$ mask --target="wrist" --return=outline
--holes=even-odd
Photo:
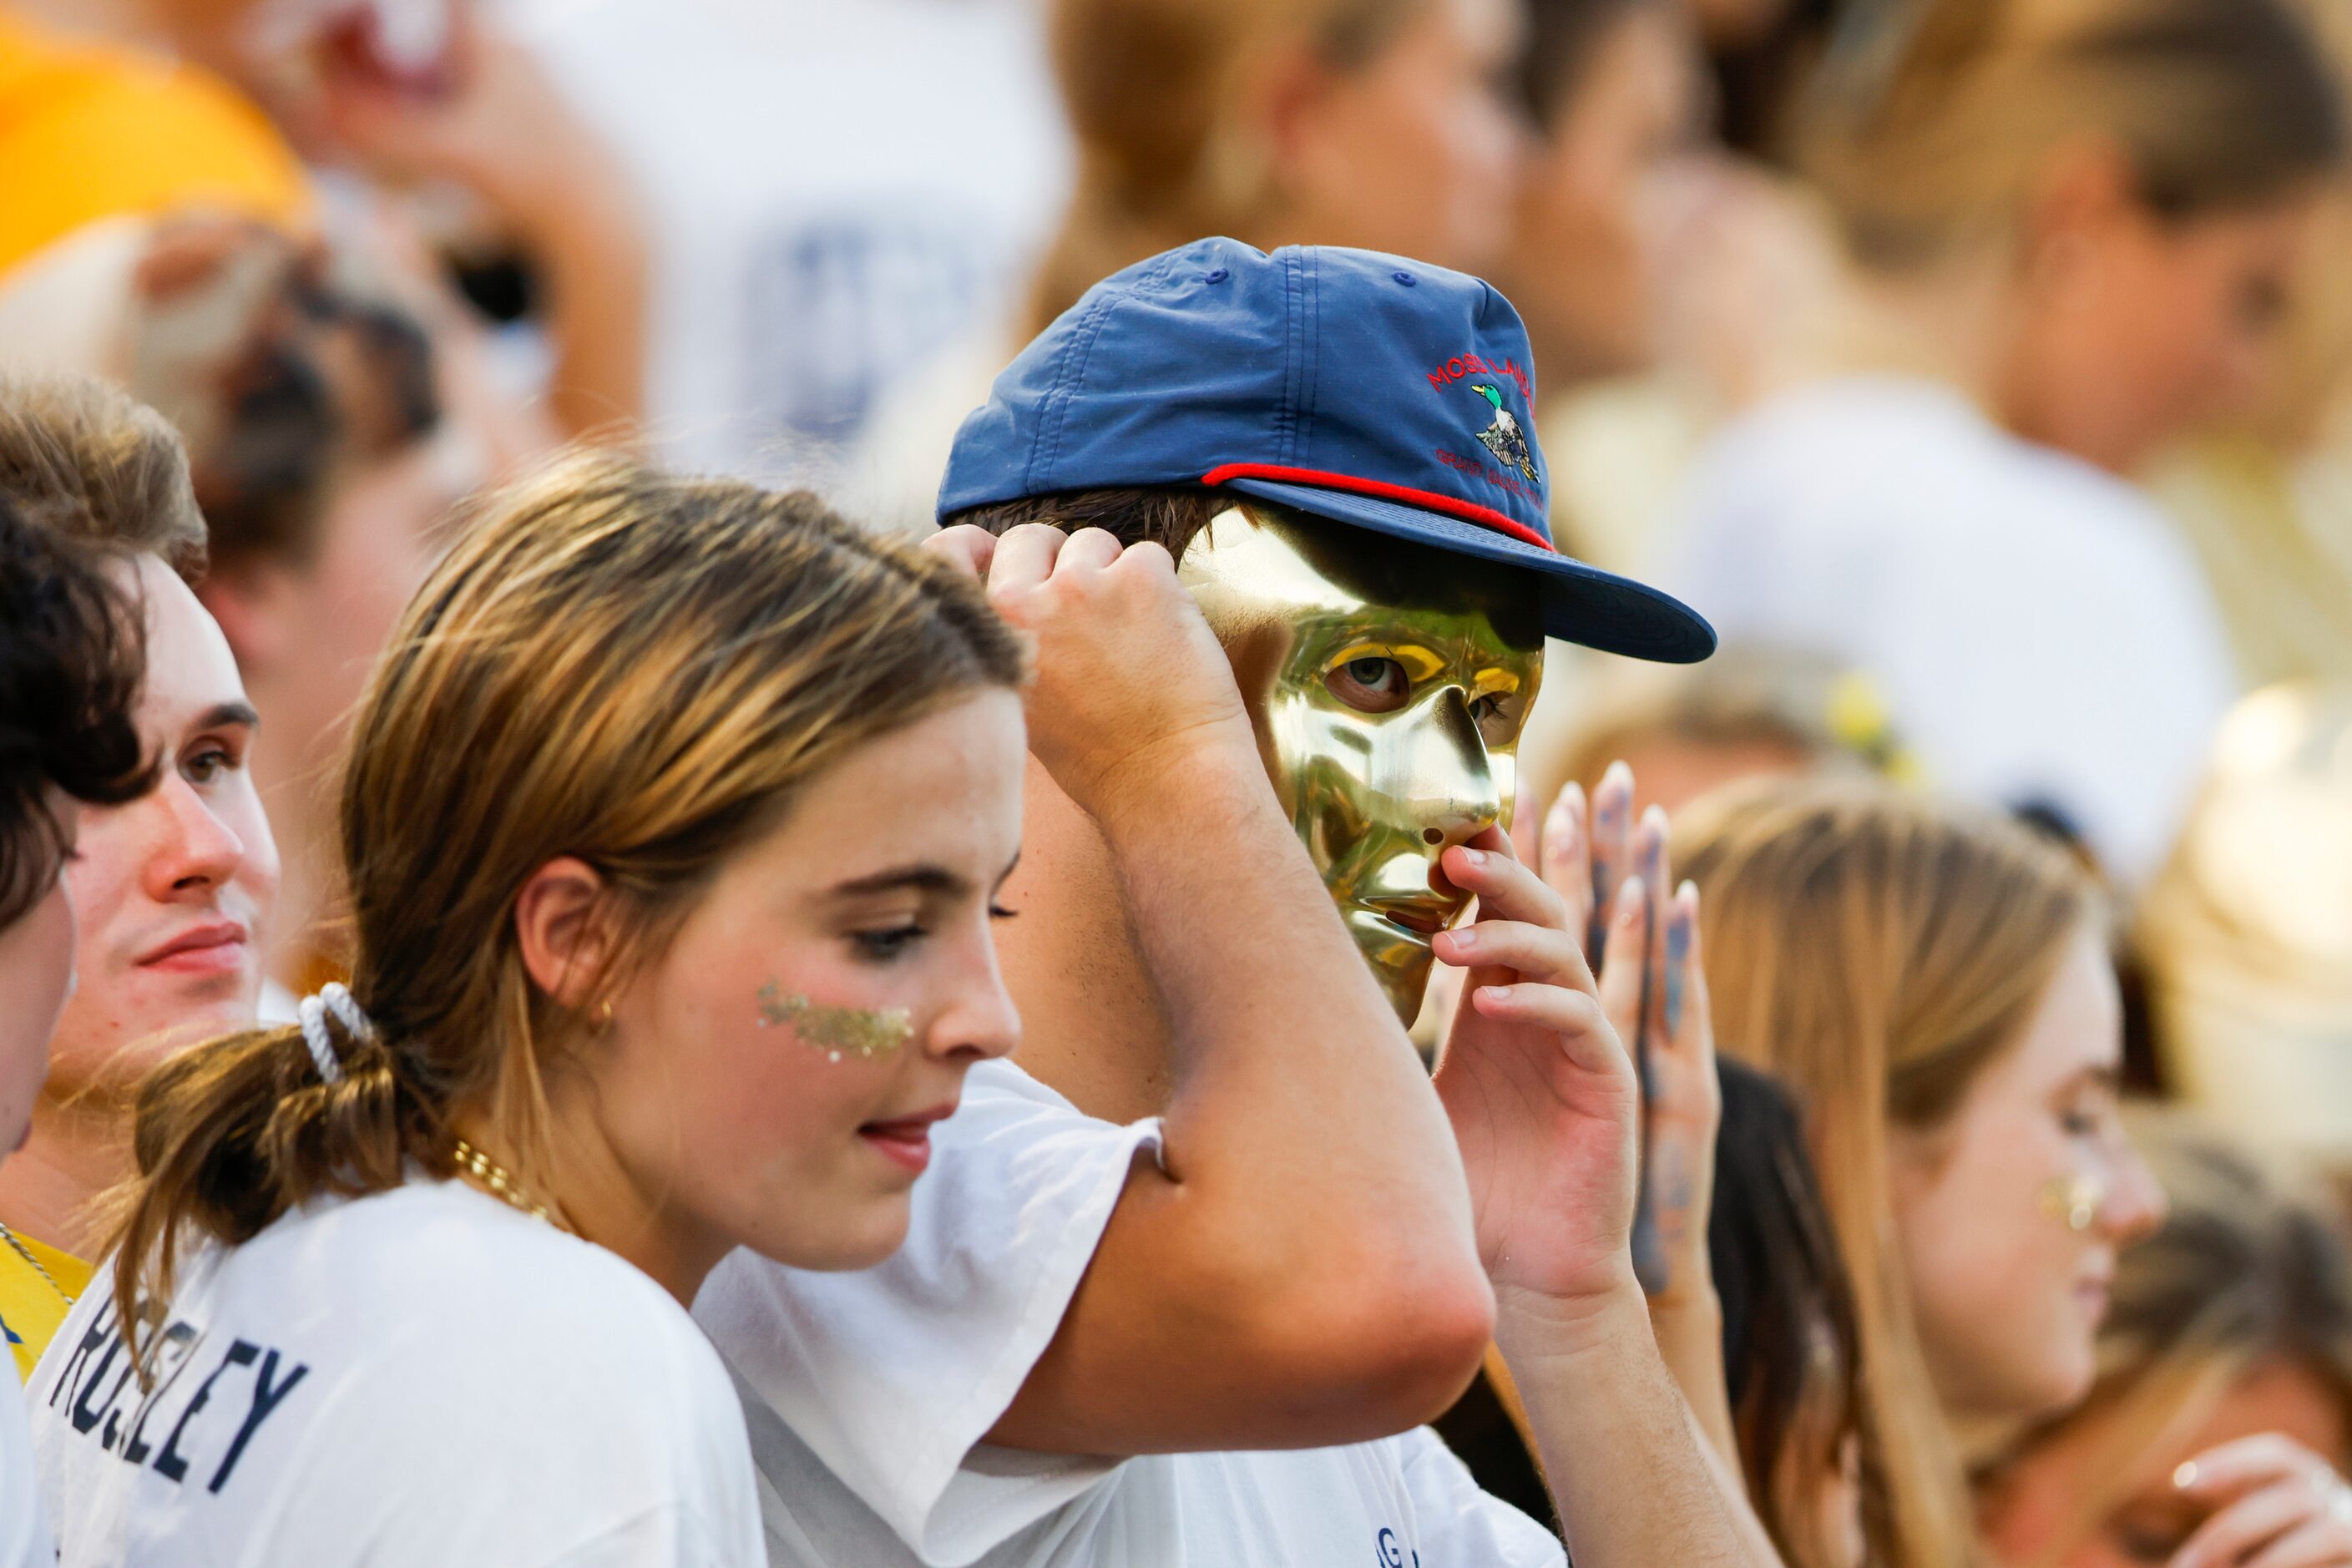
[[[1271,783],[1246,725],[1213,723],[1175,732],[1124,753],[1090,775],[1082,792],[1072,793],[1114,842],[1172,829],[1194,839],[1203,823],[1214,823],[1226,834],[1238,815],[1272,805]]]
[[[1591,1290],[1556,1295],[1516,1287],[1497,1287],[1496,1342],[1508,1362],[1573,1362],[1596,1354],[1612,1353],[1631,1340],[1652,1344],[1654,1332],[1650,1308],[1628,1258]]]
[[[1679,1268],[1670,1288],[1647,1298],[1650,1312],[1662,1325],[1667,1321],[1720,1328],[1721,1300],[1708,1278],[1691,1279]]]

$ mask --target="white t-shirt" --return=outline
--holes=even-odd
[[[958,1114],[934,1131],[934,1164],[916,1188],[909,1240],[888,1263],[857,1274],[807,1274],[738,1251],[710,1277],[694,1310],[731,1365],[745,1403],[772,1563],[803,1568],[1561,1568],[1565,1553],[1551,1532],[1475,1488],[1463,1466],[1427,1431],[1339,1449],[1100,1458],[1021,1452],[982,1443],[1056,1331],[1138,1156],[1159,1151],[1157,1121],[1119,1127],[1087,1117],[1007,1062],[973,1068]]]
[[[1727,641],[1771,642],[1816,649],[1856,666],[1881,684],[1900,731],[1937,786],[2010,805],[2049,805],[2065,815],[2126,885],[2144,886],[2168,854],[2237,682],[2217,612],[2197,568],[2172,530],[2137,489],[2075,458],[2008,436],[1950,387],[1922,378],[1854,375],[1780,395],[1724,429],[1698,463],[1658,580],[1711,618]]]
[[[322,1200],[277,1222],[243,1247],[200,1253],[172,1301],[152,1394],[130,1378],[111,1305],[112,1267],[102,1268],[57,1335],[26,1389],[41,1484],[66,1561],[96,1568],[463,1563],[579,1568],[747,1568],[761,1562],[758,1507],[740,1412],[719,1358],[673,1300],[629,1263],[460,1184],[424,1180],[358,1200]]]
[[[825,483],[843,447],[865,428],[894,422],[901,380],[980,321],[1001,319],[1064,205],[1072,160],[1036,0],[508,0],[500,15],[528,42],[634,174],[648,210],[652,266],[647,374],[648,426],[674,461],[780,481]]]
[[[0,1366],[0,1568],[56,1568],[57,1552],[40,1500],[22,1400],[22,1390],[10,1367]]]

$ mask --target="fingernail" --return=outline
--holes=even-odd
[[[1699,891],[1694,880],[1686,879],[1682,881],[1677,889],[1677,896],[1683,898],[1696,900]]]
[[[2196,1484],[2199,1475],[2199,1467],[2195,1460],[2183,1461],[2172,1473],[2172,1483],[2176,1489],[2186,1489],[2192,1488]]]
[[[1628,877],[1621,886],[1618,906],[1621,919],[1630,923],[1638,916],[1646,892],[1643,879],[1639,875]]]
[[[1479,988],[1480,994],[1492,1000],[1507,1004],[1512,998],[1513,987],[1506,985],[1490,985]]]
[[[1486,852],[1473,848],[1462,847],[1461,852],[1467,863],[1474,867],[1484,866],[1487,858]]]
[[[1475,927],[1465,927],[1448,931],[1453,946],[1458,951],[1468,951],[1479,945],[1479,938]]]

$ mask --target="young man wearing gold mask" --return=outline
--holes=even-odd
[[[1477,1489],[1426,1430],[1498,1338],[1528,1402],[1579,1564],[1769,1561],[1729,1483],[1710,1468],[1656,1350],[1629,1255],[1636,1093],[1560,900],[1509,854],[1513,745],[1539,678],[1545,632],[1643,658],[1703,658],[1713,634],[1684,605],[1551,552],[1540,458],[1524,427],[1529,357],[1517,313],[1476,279],[1370,253],[1210,241],[1156,257],[1100,284],[1019,356],[960,435],[940,499],[941,546],[987,574],[993,600],[1037,640],[1024,860],[1006,887],[1002,962],[1025,1025],[1020,1062],[975,1068],[961,1111],[940,1128],[906,1249],[866,1275],[814,1277],[739,1256],[715,1274],[696,1310],[736,1371],[762,1478],[772,1562],[850,1568],[922,1563],[1015,1568],[1560,1564],[1559,1539]],[[1404,1034],[1435,959],[1470,969],[1472,986],[1433,1089]],[[1125,721],[1155,677],[1182,684],[1183,723]],[[1170,659],[1213,635],[1225,660]]]

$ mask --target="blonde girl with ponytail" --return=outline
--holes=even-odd
[[[66,1321],[28,1390],[44,1486],[67,1561],[104,1565],[202,1562],[752,1564],[765,1560],[744,1426],[725,1370],[686,1312],[703,1276],[733,1247],[814,1269],[871,1266],[899,1244],[932,1123],[953,1110],[968,1067],[1010,1049],[1017,1028],[990,942],[992,894],[1017,851],[1024,744],[1016,639],[950,566],[875,542],[808,499],[576,456],[488,501],[411,605],[355,715],[341,795],[341,846],[353,909],[352,983],[306,1001],[300,1026],[245,1032],[186,1052],[144,1082],[113,1259]]]

